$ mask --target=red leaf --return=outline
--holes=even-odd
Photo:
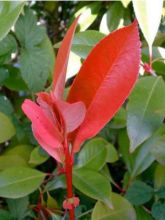
[[[81,126],[77,131],[76,136],[74,142],[74,151],[76,152],[80,149],[80,144],[87,139],[92,137],[96,135],[114,115],[118,110],[124,102],[130,93],[135,83],[138,76],[139,67],[140,63],[140,45],[137,22],[135,21],[130,25],[114,32],[109,35],[99,42],[89,55],[82,66],[72,86],[67,100],[71,103],[81,101],[86,105],[87,111],[85,118]]]
[[[64,159],[64,155],[62,146],[61,144],[63,140],[63,138],[60,134],[55,124],[54,123],[43,110],[42,108],[35,103],[30,100],[28,100],[26,99],[22,105],[22,109],[26,115],[32,122],[32,126],[33,132],[35,137],[39,143],[44,149],[46,151],[53,157],[58,161],[60,162]]]
[[[78,16],[70,27],[65,36],[59,49],[57,57],[55,64],[55,67],[53,79],[53,91],[56,98],[62,98],[64,90],[66,74],[67,67],[69,56],[70,51],[73,38],[74,34],[78,21],[79,17]]]
[[[83,121],[85,117],[86,110],[85,105],[81,102],[72,103],[72,104],[59,100],[57,101],[56,102],[57,106],[63,117],[65,124],[66,128],[66,132],[68,133],[73,131],[77,128],[79,127],[79,126]]]

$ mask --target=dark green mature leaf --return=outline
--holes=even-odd
[[[153,188],[152,188],[143,182],[139,181],[135,181],[128,189],[128,190],[126,194],[126,198],[134,205],[141,205],[149,201],[152,197],[154,192]]]
[[[165,125],[162,125],[158,130],[154,136],[153,135],[154,140],[154,144],[151,149],[151,152],[154,157],[161,165],[165,165]]]
[[[30,90],[34,92],[42,90],[48,78],[48,77],[52,71],[54,60],[54,55],[51,44],[48,38],[44,38],[46,39],[37,47],[34,47],[22,49],[21,54],[20,61],[22,77],[27,84]]]
[[[0,195],[1,197],[10,198],[18,198],[23,197],[31,193],[37,189],[39,187],[43,180],[45,176],[45,174],[41,172],[30,168],[22,167],[18,166],[20,167],[16,167],[10,168],[5,170],[0,173]]]
[[[54,178],[46,184],[45,189],[45,191],[53,191],[53,190],[62,188],[65,189],[66,187],[66,180],[65,175],[61,175],[59,176],[58,176]]]
[[[119,151],[122,156],[122,158],[124,161],[126,165],[129,172],[130,174],[132,171],[134,160],[134,155],[132,154],[130,154],[129,149],[129,141],[128,136],[126,130],[121,130],[118,137]]]
[[[161,199],[165,199],[165,186],[163,186],[160,188],[155,192],[157,196]]]
[[[44,28],[39,26],[37,26],[37,21],[36,17],[33,12],[33,11],[26,7],[24,15],[21,15],[18,20],[16,24],[15,29],[16,35],[18,39],[23,47],[30,48],[39,44],[43,41],[46,36],[46,32]]]
[[[111,187],[109,182],[108,179],[99,173],[89,169],[81,168],[79,169],[75,169],[73,172],[73,183],[75,187],[83,193],[92,198],[98,200],[103,201],[107,206],[112,207],[111,200],[110,201],[111,193]]]
[[[1,41],[0,42],[0,63],[4,64],[5,63],[9,62],[11,59],[11,53],[16,52],[17,46],[17,44],[15,38],[10,34],[9,34]]]
[[[0,113],[0,143],[2,143],[8,140],[15,135],[15,128],[12,123],[9,117],[3,113],[1,111]]]
[[[163,186],[165,186],[165,166],[157,165],[155,172],[154,179],[155,188],[157,188],[157,189]]]
[[[152,220],[151,215],[146,212],[143,208],[137,207],[136,208],[137,220]]]
[[[12,66],[9,66],[8,69],[8,75],[6,79],[4,80],[3,85],[9,89],[15,91],[26,90],[28,89],[24,81],[21,76],[20,69],[17,68]]]
[[[9,210],[12,215],[13,218],[18,220],[22,220],[26,218],[30,213],[30,209],[28,208],[29,202],[29,201],[28,197],[22,197],[24,198],[14,199],[7,199],[7,202]]]
[[[155,220],[164,220],[165,218],[165,203],[163,204],[159,202],[155,203],[154,204],[152,207],[152,216],[153,216]]]
[[[5,113],[3,114],[11,115],[12,114],[14,110],[12,105],[9,99],[4,95],[0,95],[0,112]]]
[[[79,56],[84,59],[85,59],[94,46],[104,37],[105,37],[105,35],[97,31],[93,30],[87,30],[87,31],[76,33],[78,34],[75,34],[72,45],[72,49],[71,50]]]
[[[0,67],[0,86],[2,86],[5,80],[9,75],[9,73],[7,69],[3,67]],[[0,62],[1,62],[1,61],[0,60]]]
[[[145,170],[152,164],[155,159],[155,158],[151,153],[151,149],[156,146],[157,140],[157,136],[155,135],[148,139],[145,143],[141,145],[134,159],[134,163],[133,168],[131,174],[132,178],[133,178],[140,174]]]
[[[14,220],[14,219],[9,212],[3,209],[0,209],[0,220]]]
[[[31,91],[35,92],[39,91],[43,89],[48,77],[52,72],[54,61],[54,54],[52,46],[47,36],[44,28],[37,26],[36,21],[37,23],[36,17],[31,10],[27,8],[25,11],[25,15],[22,15],[17,22],[15,29],[16,29],[16,35],[19,40],[21,44],[21,51],[19,63],[20,63],[20,68],[23,80],[25,81],[28,87]]]
[[[15,38],[14,39],[13,35],[9,34],[1,41],[0,42],[0,56],[4,56],[3,55],[9,54],[15,51],[17,47],[17,44]]]
[[[108,151],[107,150],[106,146],[108,143],[107,141],[102,138],[96,138],[92,139],[88,142],[85,145],[79,153],[78,156],[78,165],[79,167],[83,167],[95,170],[98,170],[102,168],[106,162],[107,154]]]
[[[7,1],[1,1],[0,4],[0,36],[0,40],[2,40],[7,34],[10,30],[11,28],[15,23],[18,18],[18,17],[22,10],[25,3],[26,2],[12,1],[13,2]]]
[[[129,220],[136,220],[136,214],[134,209],[130,203],[126,199],[119,195],[115,193],[112,193],[112,199],[113,209],[111,209],[105,205],[105,204],[99,201],[96,204],[93,211],[92,216],[92,220],[124,220],[122,219]]]
[[[101,25],[100,23],[100,28],[99,28],[101,32],[107,34],[123,26],[124,22],[124,8],[121,2],[116,2],[112,4],[108,10],[104,15],[102,18]]]
[[[157,114],[156,115],[156,111],[165,108],[165,100],[163,95],[159,95],[165,93],[165,85],[161,77],[147,77],[140,79],[130,97],[128,105],[128,109],[127,126],[128,134],[130,141],[130,151],[133,152],[139,145],[153,134],[156,129],[158,129],[164,118],[164,117]]]

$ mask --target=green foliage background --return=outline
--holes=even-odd
[[[53,68],[55,61],[54,57],[65,34],[67,29],[77,15],[81,13],[83,17],[74,38],[67,73],[66,94],[75,75],[78,71],[82,63],[96,43],[109,33],[132,22],[135,17],[132,2],[127,0],[119,1],[93,1],[39,2],[0,2],[0,109],[0,220],[63,219],[68,219],[68,214],[61,209],[66,191],[65,177],[57,174],[55,161],[46,154],[36,142],[32,134],[30,123],[21,111],[21,104],[25,98],[35,99],[35,93],[42,90],[49,90],[52,79]],[[165,127],[164,123],[165,109],[165,86],[164,82],[165,76],[165,26],[164,13],[165,7],[163,7],[161,23],[153,45],[153,69],[156,73],[156,77],[149,75],[141,66],[139,79],[131,95],[117,114],[96,137],[84,144],[82,150],[76,155],[73,179],[75,194],[80,197],[81,204],[76,210],[76,219],[86,220],[91,219],[118,220],[122,219],[131,220],[165,220]],[[148,46],[141,31],[142,48],[142,56],[141,65],[149,61]],[[40,202],[42,209],[37,209]]]

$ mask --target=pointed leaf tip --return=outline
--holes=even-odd
[[[80,16],[78,16],[74,21],[68,30],[62,42],[62,44],[58,52],[56,61],[54,71],[53,79],[53,83],[52,85],[54,94],[56,98],[61,98],[63,95],[65,84],[66,73],[71,47],[72,42],[77,24]]]

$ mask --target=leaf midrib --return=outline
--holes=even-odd
[[[150,101],[153,99],[151,99],[153,94],[155,90],[156,85],[157,87],[158,82],[160,79],[160,77],[158,77],[154,83],[148,97],[145,105],[143,110],[144,110],[142,115],[139,120],[140,120],[138,128],[139,126],[139,128],[143,127],[143,124],[142,124],[145,114],[146,116],[147,109],[150,103]],[[136,138],[135,139],[139,136],[139,133],[141,129],[140,128],[136,134]],[[134,146],[134,142],[133,141],[131,145]],[[135,143],[137,142],[136,140]]]
[[[97,158],[99,154],[100,154],[105,150],[105,146],[102,146],[102,148],[99,152],[98,150],[97,153],[91,157],[90,158],[89,157],[87,161],[86,159],[86,163],[82,164],[81,163],[82,167],[87,166],[92,162],[94,162],[92,161],[96,159],[94,158]]]
[[[6,187],[16,184],[26,182],[27,180],[38,179],[42,177],[43,179],[44,175],[45,174],[40,175],[42,174],[35,176],[35,179],[33,175],[33,177],[28,177],[18,181],[15,181],[11,183],[4,185],[0,185],[0,189]]]
[[[75,173],[74,174],[77,178],[83,182],[83,184],[85,184],[88,188],[89,186],[89,190],[90,188],[92,192],[91,194],[95,194],[99,195],[100,198],[99,199],[103,201],[105,201],[103,200],[107,197],[101,194],[100,195],[100,191],[99,193],[95,188],[96,187],[90,186],[92,185],[87,183],[89,182],[85,182],[83,178]],[[97,200],[98,196],[94,197],[93,195],[92,198],[96,198]],[[89,194],[88,192],[87,194]]]

